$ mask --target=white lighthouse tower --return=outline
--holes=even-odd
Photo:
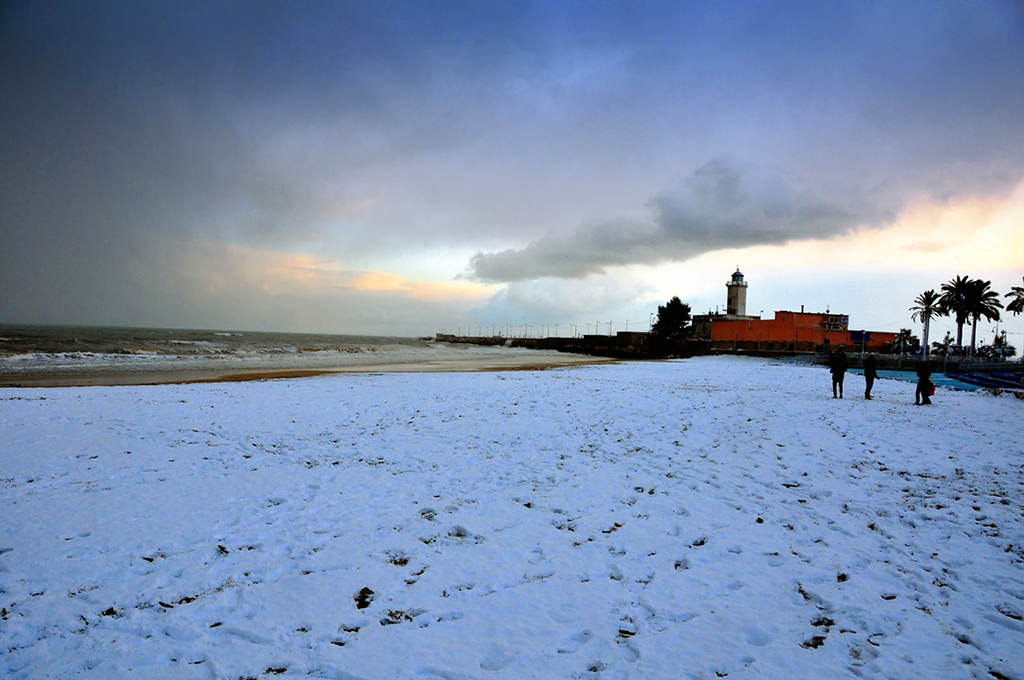
[[[747,284],[744,280],[744,276],[737,267],[729,282],[726,283],[727,289],[727,314],[731,316],[746,316],[746,300]]]

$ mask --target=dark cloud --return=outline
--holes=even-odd
[[[568,238],[544,238],[521,248],[491,254],[479,253],[470,260],[470,277],[487,282],[521,281],[546,276],[577,278],[605,271],[610,265],[649,264],[688,259],[713,250],[769,244],[774,246],[798,239],[831,237],[861,226],[877,226],[896,217],[900,202],[883,189],[855,190],[796,180],[783,174],[743,170],[733,158],[716,158],[698,169],[676,189],[656,196],[651,202],[652,217],[649,223],[612,222],[581,229]]]
[[[990,3],[970,8],[950,4],[922,14],[919,7],[885,2],[806,7],[808,12],[779,12],[779,5],[768,3],[746,8],[739,21],[709,14],[700,24],[721,43],[705,54],[708,44],[686,45],[678,52],[638,53],[654,75],[636,75],[636,81],[660,85],[661,101],[640,97],[650,122],[666,108],[711,110],[721,117],[714,123],[695,115],[681,120],[695,126],[681,143],[670,126],[659,125],[666,147],[681,151],[679,164],[698,161],[693,150],[730,151],[701,167],[676,188],[653,196],[648,218],[591,220],[587,225],[565,225],[524,245],[493,252],[479,251],[471,260],[465,276],[488,282],[522,281],[547,276],[578,278],[605,272],[608,267],[684,260],[715,250],[837,236],[859,227],[875,227],[893,219],[908,202],[924,199],[945,203],[968,195],[1004,195],[1024,178],[1024,130],[1014,121],[1024,116],[1024,89],[1010,84],[1024,81],[1024,23],[1018,4]],[[665,68],[666,60],[684,66],[675,72]]]
[[[992,192],[1021,179],[1023,162],[1024,36],[1019,5],[1000,2],[922,6],[909,3],[680,3],[636,7],[634,3],[428,2],[365,3],[185,2],[0,2],[0,290],[0,320],[121,319],[125,313],[182,318],[192,298],[164,294],[181,275],[181,261],[205,241],[285,248],[319,239],[348,256],[387,257],[429,247],[482,253],[473,260],[472,274],[491,281],[580,276],[620,264],[680,259],[714,248],[841,233],[859,223],[875,224],[921,191],[948,201],[964,191]],[[725,152],[743,161],[709,165],[674,190],[654,195],[673,179]]]

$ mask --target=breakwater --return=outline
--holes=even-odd
[[[513,338],[499,336],[459,336],[447,334],[437,334],[434,340],[440,342],[495,346],[503,346],[543,350],[553,350],[563,352],[623,359],[647,359],[664,358],[669,356],[686,357],[710,353],[710,342],[690,339],[669,343],[663,343],[657,346],[653,345],[648,333],[634,332],[619,332],[614,335],[584,335],[573,337]]]

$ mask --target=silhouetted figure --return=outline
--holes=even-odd
[[[870,401],[872,387],[877,375],[876,360],[874,354],[869,354],[865,359],[863,365],[865,381],[865,399]]]
[[[847,359],[844,348],[840,346],[830,359],[830,368],[832,376],[832,380],[833,398],[843,398],[843,383],[847,366]]]
[[[932,385],[930,379],[933,369],[932,363],[926,360],[920,364],[917,370],[918,381],[915,394],[915,404],[920,405],[931,404],[930,396]]]

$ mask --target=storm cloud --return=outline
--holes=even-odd
[[[699,168],[677,188],[658,195],[650,201],[651,218],[648,223],[609,222],[580,229],[567,238],[543,238],[521,249],[511,249],[491,254],[479,253],[472,258],[470,276],[483,281],[506,282],[546,277],[578,278],[605,272],[607,267],[634,264],[655,264],[670,260],[685,260],[713,250],[760,245],[780,245],[792,240],[833,237],[857,227],[874,227],[896,218],[900,201],[881,188],[853,190],[849,187],[815,186],[780,174],[744,171],[733,158],[717,158]]]

